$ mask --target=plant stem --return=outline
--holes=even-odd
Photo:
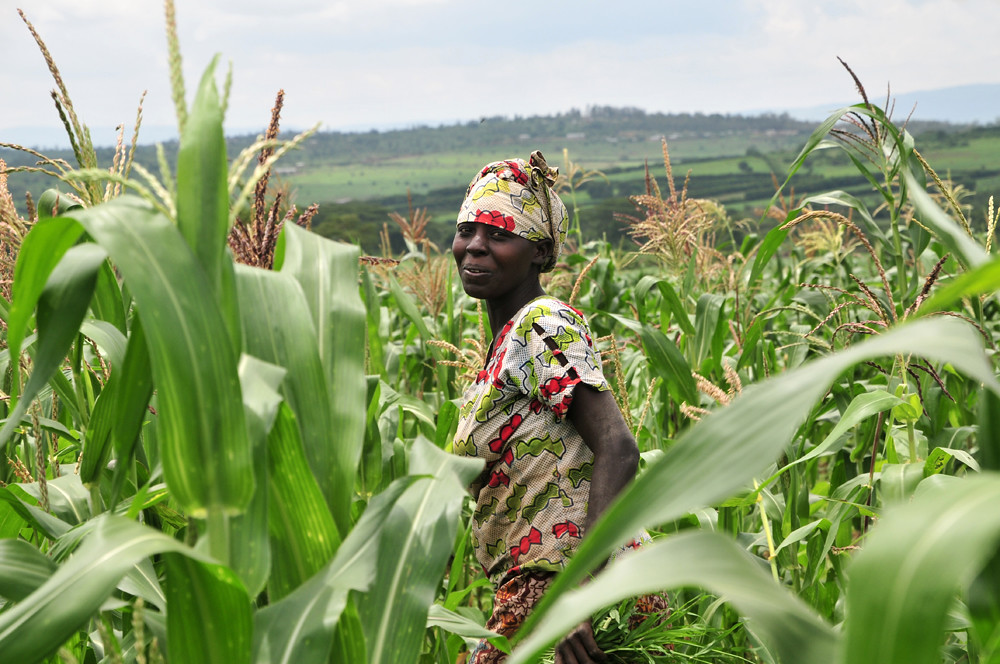
[[[884,411],[879,413],[873,442],[870,467],[869,472],[869,493],[866,505],[870,508],[872,506],[874,491],[874,481],[873,479],[877,455],[878,442],[880,438],[884,419]],[[867,532],[870,522],[870,517],[866,514],[863,521],[862,534]]]
[[[222,564],[228,565],[230,558],[230,546],[228,524],[228,517],[220,507],[212,506],[208,508],[207,519],[207,533],[209,554]]]
[[[762,526],[765,533],[769,555],[769,562],[773,578],[777,583],[781,583],[777,567],[775,548],[774,542],[770,526],[763,503],[763,497],[761,493],[757,493],[757,499],[762,521]],[[755,477],[753,481],[755,491],[759,490],[759,485]]]

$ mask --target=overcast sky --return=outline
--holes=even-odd
[[[874,98],[884,97],[887,83],[896,94],[966,84],[1000,82],[999,0],[701,0],[549,0],[493,2],[466,0],[174,0],[189,96],[214,53],[221,53],[220,86],[227,61],[233,62],[234,82],[227,120],[227,130],[262,131],[278,88],[286,90],[283,127],[306,127],[321,121],[323,129],[354,130],[464,121],[482,116],[550,114],[591,105],[635,106],[648,111],[736,113],[857,101],[853,85],[835,57],[847,60]],[[41,56],[15,9],[20,6],[45,40],[62,73],[79,115],[95,132],[133,123],[139,95],[146,89],[145,125],[173,125],[162,2],[155,0],[0,0],[0,90],[0,140],[15,127],[60,127],[50,96],[53,84]]]

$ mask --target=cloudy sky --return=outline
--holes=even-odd
[[[853,83],[835,59],[839,55],[851,65],[873,97],[884,97],[887,84],[896,94],[975,83],[1000,83],[1000,40],[996,39],[1000,8],[998,0],[684,0],[549,0],[493,2],[462,0],[174,0],[189,95],[215,52],[234,65],[234,82],[227,120],[228,130],[255,131],[264,127],[277,89],[287,92],[282,127],[307,127],[319,121],[324,129],[354,130],[458,122],[483,116],[548,114],[591,105],[635,106],[649,111],[734,113],[855,102]],[[80,116],[97,134],[123,122],[131,126],[140,94],[147,89],[144,125],[173,125],[162,4],[159,0],[0,0],[0,87],[4,92],[0,115],[0,142],[17,127],[60,127],[49,93],[53,85],[43,60],[15,9],[21,7],[49,46]]]

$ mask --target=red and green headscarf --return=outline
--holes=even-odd
[[[502,160],[486,165],[471,182],[457,218],[457,223],[470,222],[484,223],[499,227],[532,241],[550,239],[554,245],[550,260],[541,268],[542,272],[552,271],[567,233],[568,221],[567,209],[552,188],[558,175],[558,169],[549,167],[539,150],[531,153],[527,163],[521,159]]]

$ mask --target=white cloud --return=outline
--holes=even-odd
[[[887,82],[899,93],[967,83],[1000,81],[994,65],[1000,58],[1000,43],[989,34],[1000,18],[1000,4],[992,0],[842,0],[838,2],[803,2],[799,0],[734,0],[696,5],[637,0],[625,7],[597,0],[555,1],[540,6],[528,17],[510,8],[475,12],[462,0],[285,0],[176,0],[178,25],[189,95],[213,54],[219,54],[234,63],[234,87],[229,113],[231,127],[263,126],[278,88],[286,89],[285,125],[307,126],[319,120],[331,127],[451,121],[486,115],[552,113],[594,104],[631,105],[651,110],[725,112],[855,101],[854,84],[835,58],[844,57],[875,98],[883,96]],[[38,0],[28,13],[53,52],[82,117],[94,127],[131,122],[140,92],[149,89],[145,115],[148,124],[173,124],[161,4],[123,0]],[[0,10],[0,55],[8,65],[0,71],[0,87],[18,91],[18,103],[5,106],[0,126],[59,124],[47,92],[53,85],[40,54],[13,10]]]

